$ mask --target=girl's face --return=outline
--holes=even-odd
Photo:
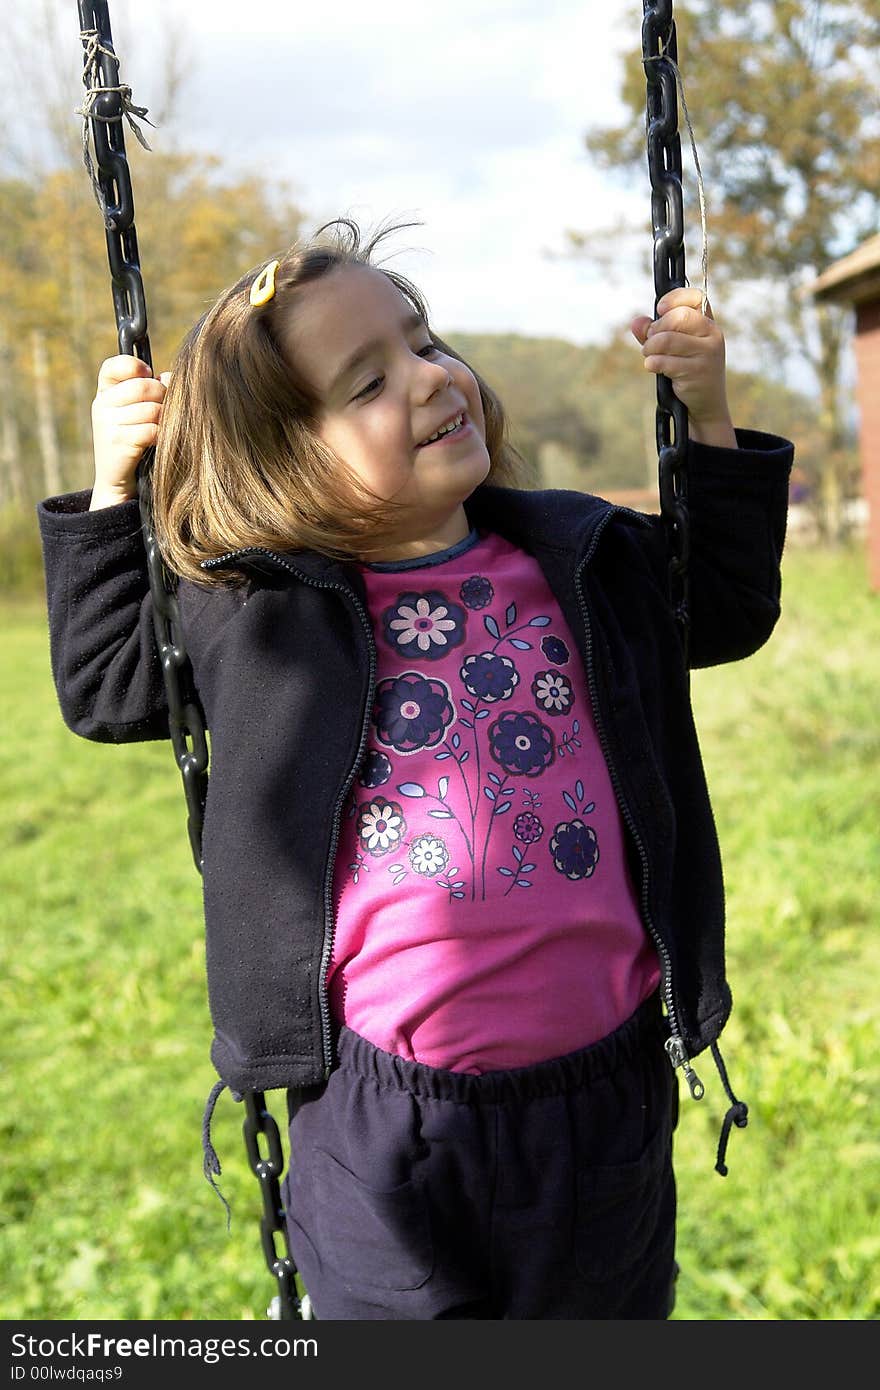
[[[410,558],[441,549],[467,536],[469,528],[462,503],[489,472],[490,461],[485,441],[485,421],[477,381],[466,365],[434,348],[427,327],[395,285],[383,273],[367,266],[344,266],[298,290],[296,311],[288,327],[285,346],[319,401],[319,435],[378,496],[407,505],[394,542],[384,559]],[[435,443],[425,444],[428,437],[461,414],[461,427]]]

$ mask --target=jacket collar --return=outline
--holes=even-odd
[[[464,504],[470,525],[494,531],[527,551],[544,548],[567,553],[576,562],[589,554],[598,530],[614,515],[619,514],[645,525],[647,518],[591,494],[559,489],[527,490],[483,484],[477,487]],[[322,585],[342,584],[347,586],[360,577],[354,565],[332,559],[310,550],[273,551],[254,547],[241,549],[201,564],[202,569],[244,568],[276,574],[285,568],[307,580]]]
[[[472,525],[496,531],[507,539],[527,550],[540,546],[573,552],[578,555],[587,553],[600,523],[615,508],[607,501],[591,494],[559,489],[525,490],[484,484],[479,486],[465,503],[465,510]]]

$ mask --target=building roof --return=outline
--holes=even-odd
[[[804,293],[816,299],[855,304],[880,297],[880,233],[865,241],[851,253],[828,266],[819,277],[805,287]]]

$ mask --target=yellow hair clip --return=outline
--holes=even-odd
[[[250,291],[249,297],[251,306],[260,306],[271,300],[275,294],[275,275],[280,264],[279,260],[273,260],[266,265],[252,285]]]

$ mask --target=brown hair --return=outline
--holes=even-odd
[[[241,547],[256,546],[284,550],[307,548],[340,560],[377,554],[390,536],[402,507],[376,496],[314,432],[319,403],[282,349],[284,324],[295,309],[295,290],[338,267],[355,264],[381,269],[370,259],[378,242],[407,223],[382,227],[362,246],[359,226],[349,218],[338,218],[321,226],[306,243],[296,243],[278,255],[275,296],[260,308],[250,305],[249,290],[266,262],[248,272],[222,294],[185,337],[177,353],[163,407],[152,473],[154,533],[162,558],[173,573],[202,584],[233,585],[244,582],[237,572],[205,572],[199,562]],[[519,486],[524,461],[508,440],[504,410],[492,389],[473,371],[482,397],[490,468],[486,482]],[[428,324],[427,303],[414,284],[396,271],[380,269],[391,280]],[[431,338],[441,352],[465,361],[428,326]],[[318,240],[329,227],[337,230],[333,241]]]

